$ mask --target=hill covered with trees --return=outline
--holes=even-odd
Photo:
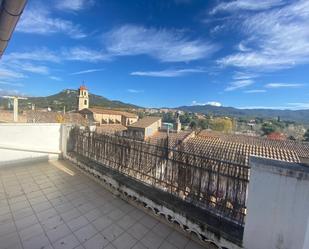
[[[65,105],[66,110],[75,110],[77,106],[77,97],[78,91],[71,89],[66,89],[56,94],[44,97],[30,97],[26,100],[20,100],[19,103],[21,109],[27,108],[33,104],[34,104],[36,108],[47,108],[49,107],[54,110],[63,110]],[[111,100],[99,95],[89,93],[90,106],[98,106],[108,108],[126,108],[124,109],[138,108],[138,106],[130,104],[115,100]],[[0,105],[6,105],[8,100],[0,98]]]
[[[273,119],[279,117],[283,120],[309,124],[309,109],[305,110],[286,110],[264,109],[239,109],[231,107],[216,106],[206,105],[197,105],[193,106],[182,106],[175,109],[177,109],[188,112],[199,113],[210,115],[227,117],[246,118],[262,118],[269,119],[269,118]]]

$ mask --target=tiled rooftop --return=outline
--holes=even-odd
[[[309,158],[309,143],[292,141],[280,141],[263,138],[240,135],[224,134],[224,133],[205,131],[201,131],[196,137],[187,139],[185,143],[183,143],[183,149],[188,152],[219,159],[248,166],[249,164],[249,157],[253,155],[277,160],[300,163],[302,158]]]
[[[124,201],[113,195],[103,187],[65,161],[28,163],[21,165],[14,165],[0,168],[0,249],[74,249],[97,249],[160,248],[182,248],[193,249],[202,247],[172,228]]]
[[[91,107],[93,108],[88,108],[84,110],[85,111],[89,111],[95,113],[102,114],[117,115],[121,115],[128,118],[135,118],[139,117],[135,114],[130,112],[122,111],[111,109],[106,109],[99,107]],[[83,112],[83,110],[81,111]]]
[[[149,116],[147,116],[143,118],[134,123],[133,123],[128,127],[139,128],[146,128],[153,124],[161,119],[161,117]]]
[[[103,124],[101,125],[96,127],[96,132],[99,133],[109,134],[113,134],[125,131],[126,129],[127,131],[127,128],[121,124]]]
[[[192,135],[192,131],[181,131],[177,133],[175,132],[171,132],[168,134],[167,131],[158,131],[151,136],[146,139],[146,143],[147,142],[154,144],[161,145],[162,143],[162,139],[166,139],[168,135],[169,139],[168,142],[169,143],[169,147],[174,148],[178,143],[183,142],[183,140],[187,138],[191,133]]]

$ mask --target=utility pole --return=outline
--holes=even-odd
[[[3,96],[3,98],[9,99],[13,99],[13,105],[14,119],[13,117],[14,122],[18,122],[18,100],[21,99],[27,99],[27,98],[15,96]]]

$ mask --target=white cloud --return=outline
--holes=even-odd
[[[259,89],[252,89],[254,90],[249,90],[243,91],[246,93],[265,93],[266,91],[267,90]]]
[[[103,71],[106,69],[100,68],[95,68],[97,69],[92,69],[84,70],[72,73],[70,74],[73,75],[77,75],[90,73]]]
[[[186,37],[185,36],[184,32],[180,31],[163,29],[147,28],[141,26],[125,25],[105,34],[104,41],[108,53],[115,56],[142,55],[148,55],[161,61],[166,62],[173,62],[192,61],[207,57],[213,54],[218,48],[217,46],[209,42],[202,40],[193,40]]]
[[[32,51],[26,52],[13,52],[8,54],[4,54],[3,56],[3,60],[6,62],[13,62],[17,63],[21,61],[21,60],[38,61],[58,62],[60,61],[60,57],[54,52],[53,52],[46,48],[37,48]]]
[[[62,81],[62,78],[55,76],[50,76],[49,78],[56,81]]]
[[[49,74],[49,69],[45,66],[35,65],[27,63],[28,64],[22,64],[20,65],[22,70],[24,71],[33,73],[42,74],[44,75]]]
[[[46,8],[40,7],[26,9],[21,17],[21,18],[16,27],[16,31],[26,33],[45,35],[50,35],[52,34],[61,33],[77,39],[86,37],[86,35],[79,26],[68,20],[57,18],[52,17],[50,13]]]
[[[192,105],[209,105],[219,107],[220,107],[223,105],[219,102],[215,101],[211,101],[203,103],[199,102],[195,100],[193,100],[192,103]]]
[[[57,63],[63,61],[81,61],[94,62],[110,60],[110,56],[102,52],[102,51],[90,49],[86,47],[73,47],[69,48],[64,48],[60,51],[52,51],[46,48],[38,48],[32,51],[14,52],[7,54],[3,55],[3,61],[11,63],[20,63],[20,61],[38,61],[53,62]]]
[[[235,81],[229,84],[229,86],[225,88],[225,91],[233,91],[237,89],[243,88],[253,84],[254,82],[253,80],[247,79],[243,79],[245,80],[241,80]]]
[[[84,10],[82,9],[88,8],[94,5],[95,2],[92,0],[58,0],[57,5],[56,3],[56,8],[60,10],[77,11]]]
[[[200,69],[179,69],[177,70],[171,70],[153,71],[140,71],[132,72],[131,75],[137,76],[141,76],[158,77],[176,77],[183,76],[194,73],[204,73],[207,71]]]
[[[309,109],[309,104],[307,101],[306,103],[302,102],[297,102],[295,103],[288,103],[289,106],[291,106],[291,108],[296,109]]]
[[[25,85],[21,83],[10,82],[4,81],[0,81],[0,85],[13,86],[17,87],[21,87]]]
[[[22,73],[18,72],[8,69],[0,69],[0,79],[9,79],[14,78],[12,79],[21,78],[25,78],[26,76]]]
[[[224,11],[229,12],[237,11],[238,10],[246,10],[253,11],[266,10],[270,8],[282,5],[286,2],[282,0],[237,0],[235,1],[223,2],[217,5],[210,13],[213,14]]]
[[[74,48],[64,50],[62,53],[62,57],[63,56],[65,60],[82,61],[92,62],[105,61],[110,60],[110,56],[106,54],[101,51],[95,50],[90,49],[86,47],[72,47]]]
[[[252,49],[247,47],[244,43],[245,42],[240,42],[238,45],[238,49],[242,52],[247,52],[252,50]]]
[[[13,96],[11,95],[16,96],[24,96],[26,95],[20,92],[20,91],[13,89],[4,90],[6,89],[0,89],[0,96]]]
[[[251,49],[251,51],[241,51],[230,55],[218,60],[219,65],[232,66],[244,68],[251,68],[257,70],[274,70],[293,67],[298,64],[304,64],[309,62],[309,28],[309,1],[302,0],[293,1],[288,4],[280,7],[246,16],[239,25],[240,29],[247,37],[243,42],[246,44],[246,48]],[[260,5],[260,1],[256,1],[256,4]]]
[[[294,83],[269,83],[264,86],[267,88],[298,88],[304,86],[304,84]]]
[[[128,92],[133,93],[141,93],[145,91],[143,90],[131,89],[127,89]]]
[[[210,102],[205,103],[208,105],[215,106],[219,107],[223,105],[219,102],[212,101]]]
[[[254,73],[244,72],[235,72],[233,76],[233,79],[236,80],[241,80],[252,79],[258,77],[258,75]]]

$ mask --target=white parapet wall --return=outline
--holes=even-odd
[[[22,161],[37,159],[44,159],[57,158],[61,154],[62,142],[62,125],[58,123],[48,123],[44,124],[30,123],[4,123],[0,125],[0,165],[5,165],[15,163]]]
[[[250,174],[250,180],[248,192],[247,209],[248,211],[245,224],[244,237],[244,247],[248,249],[309,249],[309,165],[289,163],[253,157],[250,160],[251,171]]]

